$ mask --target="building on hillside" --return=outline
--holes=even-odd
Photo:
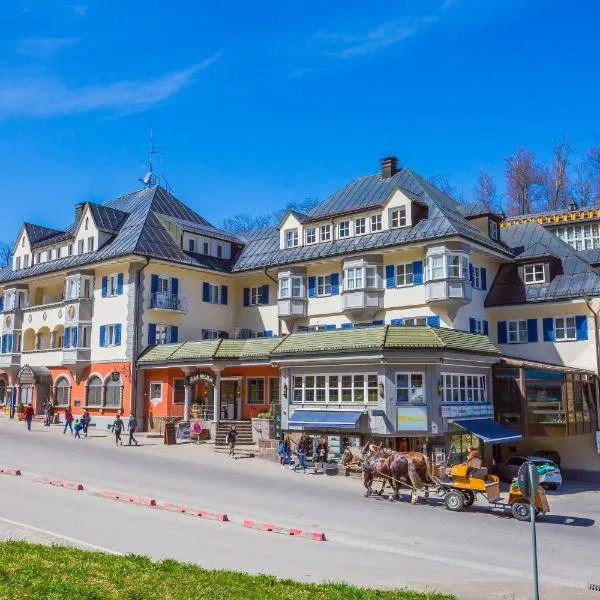
[[[218,421],[248,419],[272,406],[284,431],[328,436],[332,449],[377,438],[397,448],[426,448],[440,458],[478,438],[489,444],[497,441],[496,460],[515,452],[560,449],[567,471],[600,472],[594,437],[598,424],[596,304],[600,298],[600,277],[588,260],[535,220],[509,226],[480,204],[460,204],[392,157],[381,160],[381,171],[349,183],[305,214],[289,211],[277,226],[258,231],[241,240],[215,228],[159,186],[142,190],[101,205],[81,205],[75,225],[61,232],[26,225],[17,241],[13,266],[0,274],[0,287],[4,290],[3,341],[0,363],[6,387],[18,390],[18,398],[29,399],[28,381],[35,378],[36,397],[52,396],[79,409],[89,405],[98,419],[120,408],[136,411],[147,427],[160,429],[165,421],[185,417],[193,405],[210,423],[215,435]],[[119,381],[123,404],[107,401]],[[57,304],[51,327],[46,325],[52,300]],[[78,282],[74,298],[67,284],[73,277]]]

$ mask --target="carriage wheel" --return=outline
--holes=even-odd
[[[529,521],[531,517],[531,512],[530,505],[528,501],[517,501],[511,506],[511,510],[513,517],[520,521]]]
[[[475,495],[472,491],[468,490],[463,490],[462,493],[464,497],[465,501],[465,507],[470,507],[475,501]]]
[[[445,505],[448,510],[456,512],[460,511],[464,508],[465,504],[465,498],[462,493],[455,490],[451,490],[447,492],[444,501]]]

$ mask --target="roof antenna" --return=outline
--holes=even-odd
[[[155,175],[153,169],[153,158],[156,153],[156,148],[154,144],[153,135],[153,129],[150,129],[150,142],[148,150],[148,170],[142,179],[139,180],[148,188],[152,187],[158,183],[158,179]]]

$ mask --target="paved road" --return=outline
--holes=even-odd
[[[363,498],[360,484],[352,479],[295,474],[259,459],[234,461],[203,446],[164,447],[159,440],[148,439],[142,447],[116,447],[100,432],[80,441],[39,426],[30,434],[19,424],[0,419],[0,463],[20,466],[26,474],[40,474],[78,480],[91,489],[110,488],[228,513],[237,520],[248,518],[325,531],[331,541],[320,543],[246,530],[238,525],[208,522],[185,516],[120,504],[83,494],[4,476],[0,477],[0,536],[65,536],[112,551],[146,553],[155,558],[173,557],[212,567],[240,569],[314,581],[332,579],[379,587],[407,586],[459,591],[461,598],[503,598],[512,591],[516,598],[528,598],[529,532],[527,525],[483,508],[463,513],[449,513],[434,500],[430,505],[412,506],[405,502],[393,504],[383,500]],[[541,579],[555,597],[578,598],[578,589],[598,579],[597,549],[600,545],[600,492],[573,490],[550,498],[552,515],[538,525]],[[568,593],[556,586],[570,586]]]

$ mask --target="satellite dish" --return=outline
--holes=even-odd
[[[144,176],[142,181],[143,181],[144,184],[147,185],[151,182],[153,175],[152,171],[148,171]]]

